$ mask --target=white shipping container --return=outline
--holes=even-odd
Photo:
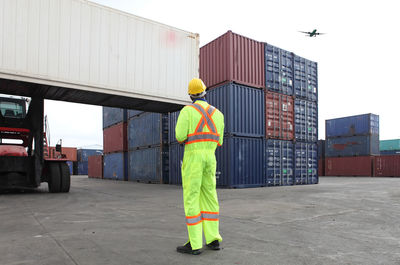
[[[113,95],[183,105],[188,103],[187,84],[193,78],[199,76],[199,35],[181,30],[84,0],[0,0],[0,78],[46,85],[46,92],[41,91],[47,98],[96,104],[102,104],[102,98],[93,99],[94,93],[84,101],[85,92],[92,92]],[[0,86],[0,93],[10,93],[5,84]],[[70,88],[62,93],[50,90],[60,88]],[[33,92],[25,88],[22,94],[29,95]],[[69,89],[81,90],[77,94]],[[28,89],[33,90],[35,86]]]

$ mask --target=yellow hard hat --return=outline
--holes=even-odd
[[[192,96],[193,97],[202,97],[206,94],[205,89],[206,91],[206,87],[202,80],[198,78],[194,78],[189,82],[188,89],[188,94]]]

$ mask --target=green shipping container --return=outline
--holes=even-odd
[[[400,150],[400,139],[394,139],[392,140],[381,140],[380,143],[380,151],[396,150]]]

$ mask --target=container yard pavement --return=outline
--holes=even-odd
[[[42,185],[38,191],[0,193],[0,265],[21,264],[108,264],[291,264],[372,264],[400,264],[400,179],[390,178],[349,178],[321,177],[319,185],[245,189],[218,189],[221,208],[221,233],[224,239],[223,250],[218,252],[206,250],[199,256],[176,253],[176,246],[185,243],[186,235],[181,187],[176,186],[120,182],[107,180],[89,179],[85,176],[73,176],[71,192],[67,194],[47,194],[47,185]]]

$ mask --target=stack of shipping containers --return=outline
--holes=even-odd
[[[223,187],[252,187],[318,183],[317,132],[317,64],[271,45],[253,40],[229,31],[200,49],[200,77],[207,86],[207,101],[222,111],[225,117],[225,127],[224,144],[216,150],[217,164],[217,185]],[[170,184],[181,184],[180,167],[184,149],[176,142],[174,130],[179,113],[170,113]]]
[[[127,110],[118,108],[103,107],[103,147],[104,151],[103,162],[103,178],[107,179],[122,180],[127,180],[128,176],[127,164],[128,160],[127,145]],[[93,166],[98,166],[97,160],[94,160]],[[99,169],[94,169],[93,172],[99,172]]]
[[[128,175],[130,181],[136,181],[148,183],[168,183],[168,130],[168,114],[163,114],[133,110],[128,110],[128,148],[129,152],[128,165]]]
[[[373,166],[374,156],[379,155],[379,116],[372,114],[359,115],[334,119],[326,120],[325,159],[325,176],[373,176]]]
[[[400,139],[394,139],[390,140],[384,140],[380,141],[380,156],[376,156],[374,160],[374,176],[385,177],[400,177]]]
[[[96,155],[100,155],[102,154],[102,150],[96,149],[87,149],[81,148],[77,150],[77,162],[73,162],[73,169],[74,175],[88,175],[88,166],[89,157],[92,156]]]

